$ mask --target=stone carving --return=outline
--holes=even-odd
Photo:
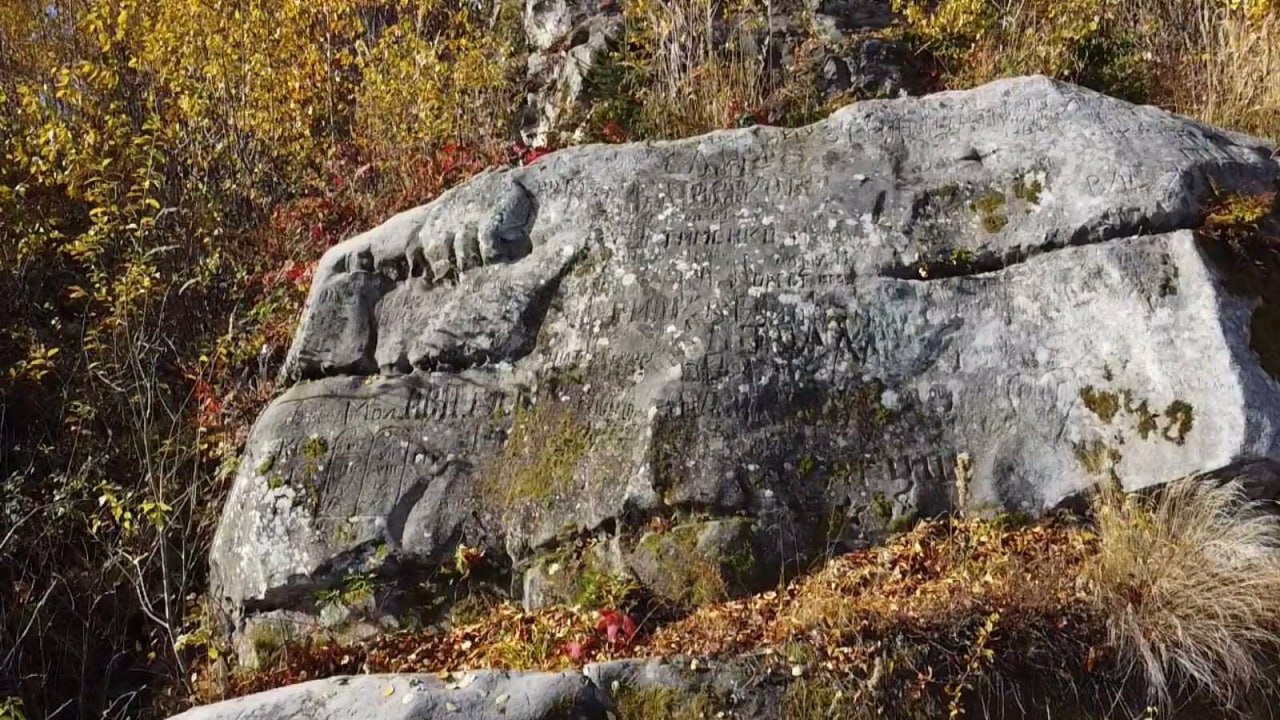
[[[418,570],[449,563],[460,544],[478,549],[513,581],[545,554],[591,537],[615,547],[610,564],[655,578],[674,549],[637,552],[653,522],[726,528],[712,547],[742,547],[774,568],[814,554],[870,542],[911,519],[956,508],[957,458],[963,454],[966,509],[1040,511],[1071,501],[1100,480],[1135,488],[1243,462],[1268,466],[1280,456],[1280,387],[1249,345],[1255,298],[1233,295],[1190,231],[1213,192],[1256,192],[1275,187],[1280,171],[1263,143],[1039,77],[917,99],[859,103],[807,128],[725,131],[686,141],[569,149],[518,169],[489,173],[325,253],[282,377],[291,385],[260,418],[250,438],[214,544],[212,564],[216,596],[240,627],[269,612],[314,613],[314,591],[339,586],[353,573],[377,575],[389,593]],[[394,617],[409,607],[389,600],[374,615]]]

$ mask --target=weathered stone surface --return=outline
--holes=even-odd
[[[723,659],[686,657],[631,659],[588,664],[577,673],[454,673],[443,681],[434,675],[379,675],[330,678],[265,692],[201,708],[176,716],[175,720],[331,720],[346,719],[391,720],[466,719],[631,720],[669,717],[791,719],[801,717],[847,717],[829,709],[829,685],[811,669],[783,655],[776,664],[747,656]],[[1070,684],[1068,679],[1050,680],[1038,685],[1030,678],[1025,681],[982,686],[965,706],[984,708],[983,717],[995,720],[1051,720],[1141,716],[1144,704]],[[1229,718],[1270,718],[1274,716],[1266,697],[1251,698],[1228,712],[1192,701],[1171,709],[1170,720],[1225,720]],[[946,712],[943,706],[904,698],[886,716],[894,718],[932,717]],[[867,713],[878,717],[877,699],[868,693]],[[805,696],[822,697],[821,704],[804,701]]]
[[[855,44],[847,53],[829,56],[823,65],[821,88],[824,96],[831,97],[846,93],[862,98],[891,98],[905,92],[910,84],[904,76],[909,73],[905,59],[908,53],[907,49],[899,43],[872,38]]]
[[[491,671],[459,673],[446,680],[434,675],[371,675],[329,678],[295,685],[198,708],[175,716],[175,720],[341,720],[373,717],[382,720],[439,720],[462,718],[516,720],[606,720],[612,701],[583,675],[575,672],[553,673],[514,673]]]
[[[771,579],[769,569],[777,570],[771,549],[756,539],[762,537],[751,521],[743,518],[691,523],[660,532],[649,532],[640,537],[630,559],[630,566],[641,583],[658,597],[679,607],[695,607],[715,603],[759,589]]]
[[[614,12],[589,17],[576,26],[564,38],[565,48],[532,53],[527,63],[528,92],[525,98],[521,126],[521,137],[529,146],[540,147],[551,143],[554,133],[570,131],[575,114],[580,115],[587,104],[589,87],[588,78],[597,70],[621,37],[623,25],[621,16]]]
[[[582,22],[601,9],[601,5],[611,5],[609,1],[593,0],[526,0],[523,21],[525,34],[532,48],[537,51],[545,51],[560,43]]]
[[[828,24],[843,32],[882,29],[889,26],[893,19],[891,4],[888,0],[809,0],[809,4],[819,23]]]
[[[1275,187],[1280,171],[1262,143],[1036,77],[918,99],[858,103],[813,126],[794,130],[751,128],[677,142],[572,148],[520,169],[490,173],[331,250],[322,259],[283,377],[296,382],[264,413],[253,430],[213,548],[216,595],[235,618],[276,609],[313,610],[315,589],[336,587],[353,574],[393,578],[451,561],[459,545],[485,549],[489,561],[512,573],[575,537],[606,536],[628,558],[655,520],[668,527],[740,516],[782,561],[871,541],[905,520],[957,507],[1043,511],[1113,476],[1131,488],[1244,462],[1268,464],[1280,457],[1280,388],[1249,345],[1255,299],[1233,293],[1190,232],[1212,192],[1254,192]]]

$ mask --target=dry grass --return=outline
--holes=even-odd
[[[1280,141],[1280,4],[1271,0],[894,0],[905,16],[904,30],[939,60],[947,87],[972,87],[1000,77],[1040,73],[1085,85],[1132,101],[1153,103],[1213,124]]]
[[[1198,690],[1230,706],[1248,692],[1274,689],[1276,682],[1266,660],[1280,645],[1280,520],[1249,503],[1237,485],[1214,486],[1190,481],[1175,482],[1154,497],[1124,496],[1114,491],[1100,492],[1094,508],[1098,544],[1084,566],[1096,601],[1105,616],[1110,638],[1126,672],[1140,673],[1154,699],[1168,703],[1176,689]]]
[[[683,137],[712,129],[729,128],[748,122],[776,123],[783,120],[782,114],[812,111],[812,79],[803,63],[791,63],[779,68],[772,59],[781,49],[773,47],[763,20],[781,4],[781,0],[642,0],[627,5],[628,36],[637,52],[627,61],[639,70],[643,79],[637,92],[644,136],[666,138]]]
[[[1226,14],[1207,34],[1205,46],[1191,58],[1182,89],[1187,97],[1174,106],[1206,122],[1280,141],[1280,17],[1273,15],[1254,22],[1235,14]]]
[[[1280,4],[1256,0],[1229,3],[1218,0],[1128,0],[1124,5],[1127,30],[1139,42],[1153,79],[1151,101],[1209,123],[1280,141]]]

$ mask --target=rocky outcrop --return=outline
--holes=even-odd
[[[713,4],[715,16],[708,18],[716,46],[734,46],[751,59],[743,70],[771,78],[767,84],[781,83],[784,76],[798,78],[792,92],[808,93],[811,88],[828,102],[921,93],[926,83],[902,44],[882,37],[894,18],[889,0],[808,0],[797,4],[777,3],[766,18],[728,18],[721,6]],[[628,37],[622,2],[611,0],[526,0],[523,29],[531,50],[526,67],[526,91],[521,112],[520,131],[521,140],[533,148],[578,143],[595,102],[609,99],[620,76],[628,72],[613,54],[630,43],[652,43],[652,39]],[[648,47],[648,53],[680,52],[678,48]],[[764,120],[747,114],[742,122]]]
[[[843,696],[827,681],[790,662],[777,669],[757,658],[738,658],[725,661],[685,658],[622,660],[588,664],[579,671],[554,673],[460,672],[437,675],[372,675],[328,678],[272,690],[187,711],[173,720],[347,720],[351,718],[405,720],[655,720],[662,718],[810,718],[880,716],[868,699]],[[1142,706],[1060,681],[1040,687],[993,687],[980,694],[984,717],[996,720],[1051,720],[1058,718],[1130,717],[1141,715]],[[1168,710],[1169,720],[1217,720],[1272,717],[1262,697],[1251,707],[1245,704],[1229,713],[1192,700]],[[893,718],[938,717],[947,710],[906,696],[883,716]]]
[[[623,20],[616,3],[593,0],[527,0],[524,18],[524,31],[531,47],[526,73],[528,88],[524,101],[521,126],[522,140],[532,146],[539,147],[549,144],[557,132],[572,132],[573,117],[583,110],[588,98],[590,76],[599,70],[623,35]]]
[[[415,610],[404,589],[432,568],[453,567],[460,548],[483,554],[490,570],[516,588],[527,569],[580,562],[584,545],[608,573],[630,575],[661,593],[675,568],[718,579],[711,590],[731,594],[771,580],[777,568],[814,554],[868,543],[910,519],[954,510],[1042,512],[1068,502],[1102,480],[1134,488],[1243,463],[1268,468],[1280,455],[1280,387],[1251,332],[1260,306],[1209,259],[1192,231],[1213,196],[1274,189],[1280,169],[1261,142],[1040,77],[918,99],[859,103],[807,128],[726,131],[679,142],[573,148],[520,168],[489,173],[328,252],[322,260],[283,375],[290,387],[262,414],[250,437],[214,543],[212,565],[216,598],[239,626],[269,614],[315,615],[317,593],[341,591],[354,576],[370,589],[369,618],[384,625]]]

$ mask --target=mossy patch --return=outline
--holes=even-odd
[[[1192,430],[1194,423],[1194,409],[1190,404],[1180,400],[1175,400],[1166,408],[1165,417],[1170,421],[1164,432],[1165,438],[1180,445],[1184,445],[1187,434]]]
[[[1086,386],[1078,392],[1084,406],[1106,424],[1111,424],[1120,416],[1127,415],[1133,419],[1138,435],[1144,440],[1149,440],[1157,433],[1166,440],[1182,446],[1194,426],[1194,408],[1184,400],[1176,399],[1169,404],[1162,413],[1152,411],[1150,401],[1138,397],[1130,390],[1126,389],[1116,392],[1097,389],[1093,386]]]
[[[303,457],[312,460],[317,460],[325,456],[328,450],[328,444],[326,439],[314,435],[307,438],[303,443],[301,448]]]
[[[870,507],[872,517],[883,527],[887,527],[892,520],[894,515],[894,510],[892,502],[886,497],[884,493],[877,491],[873,495]]]
[[[717,547],[715,542],[705,543],[704,533],[727,529],[723,524],[739,521],[722,521],[722,523],[692,523],[665,531],[646,534],[638,543],[635,556],[637,572],[655,594],[679,608],[690,609],[721,602],[745,589],[756,569],[756,559],[751,544],[749,526],[744,520],[742,526],[729,528],[730,536]]]
[[[1028,178],[1028,176],[1019,176],[1014,182],[1012,190],[1015,197],[1026,202],[1033,204],[1038,204],[1043,190],[1042,182],[1035,178]]]
[[[592,448],[593,438],[589,427],[577,417],[572,407],[545,399],[537,404],[516,406],[510,430],[503,450],[493,463],[484,483],[486,493],[497,500],[503,510],[510,511],[517,508],[547,501],[572,489],[577,469]]]
[[[1003,229],[1008,223],[1008,217],[1002,212],[1007,201],[1006,196],[997,190],[989,190],[976,198],[971,205],[971,209],[978,214],[980,223],[984,230],[993,234]]]
[[[961,197],[961,186],[956,182],[952,181],[945,184],[939,188],[933,193],[932,197],[937,199],[944,203],[954,203]]]
[[[1120,409],[1120,398],[1113,392],[1100,391],[1091,386],[1086,386],[1080,390],[1079,395],[1086,408],[1092,412],[1105,423],[1110,424]]]
[[[274,466],[276,459],[275,454],[269,454],[260,462],[255,471],[260,475],[265,475],[271,471]]]
[[[958,269],[969,267],[974,263],[975,257],[972,251],[964,248],[958,248],[950,250],[949,259],[951,265]]]
[[[632,577],[614,572],[602,552],[602,544],[593,541],[583,545],[570,543],[538,560],[537,568],[546,586],[545,592],[549,598],[572,606],[590,610],[600,610],[627,606],[628,599],[639,587]]]
[[[1121,461],[1123,457],[1120,452],[1103,441],[1095,440],[1088,442],[1076,444],[1074,449],[1076,458],[1085,468],[1088,473],[1095,476],[1117,478],[1115,469]]]
[[[716,717],[717,705],[713,696],[703,690],[686,690],[652,685],[645,687],[623,686],[613,695],[619,717],[629,720],[700,720]]]

